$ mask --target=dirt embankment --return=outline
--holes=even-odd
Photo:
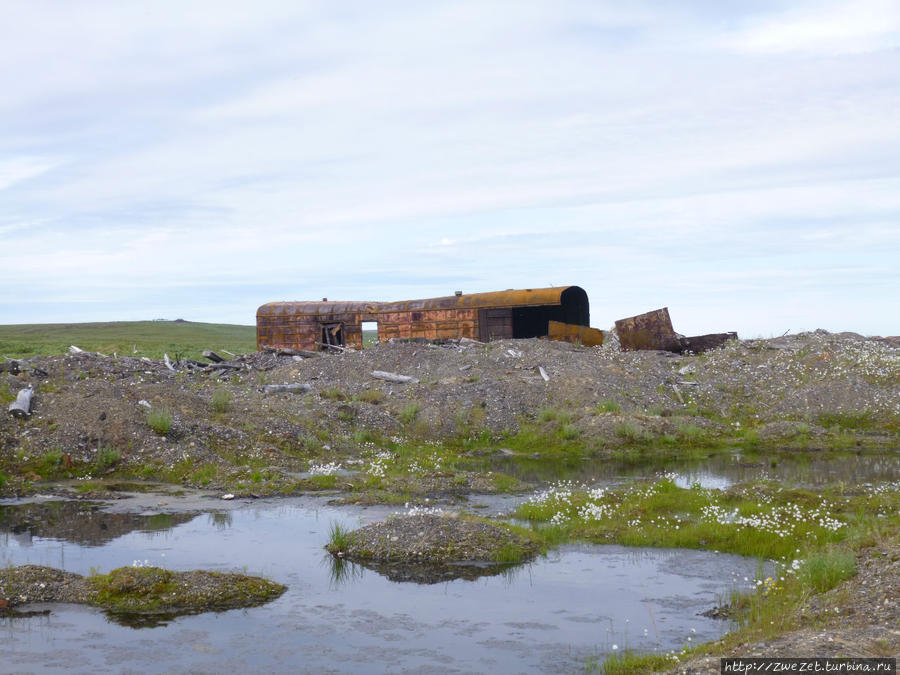
[[[282,476],[306,471],[312,461],[360,457],[373,437],[414,439],[483,438],[486,445],[518,433],[523,426],[580,440],[592,453],[667,436],[698,435],[704,439],[753,436],[753,442],[788,442],[800,436],[805,446],[850,433],[854,442],[895,444],[900,422],[900,348],[887,341],[821,331],[773,339],[739,341],[699,356],[681,356],[663,352],[621,352],[614,343],[595,349],[537,339],[500,341],[484,345],[381,344],[360,352],[325,354],[309,359],[260,353],[233,358],[230,369],[211,372],[183,366],[170,370],[163,362],[86,354],[33,358],[0,372],[0,396],[10,402],[21,388],[34,388],[33,416],[22,420],[0,415],[0,469],[6,476],[6,491],[43,476],[42,460],[60,469],[91,465],[95,474],[123,468],[144,469],[145,477],[162,476],[182,464],[233,467],[237,477],[246,466]],[[264,384],[310,384],[308,392],[265,394]],[[376,369],[414,377],[418,382],[397,384],[374,378]]]

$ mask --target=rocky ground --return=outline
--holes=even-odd
[[[807,448],[844,444],[895,446],[900,420],[900,347],[890,341],[819,331],[773,339],[738,341],[699,356],[654,352],[620,352],[614,342],[595,349],[537,339],[441,345],[403,343],[304,358],[261,353],[240,356],[227,363],[230,369],[204,369],[179,363],[173,371],[160,361],[82,353],[56,357],[38,357],[5,366],[0,375],[0,397],[9,403],[22,388],[34,388],[32,415],[24,420],[0,415],[0,471],[7,477],[0,489],[19,494],[48,473],[79,477],[129,469],[138,476],[229,488],[255,470],[259,490],[288,489],[312,464],[366,457],[391,438],[417,441],[482,438],[484,449],[498,451],[503,441],[526,427],[533,433],[580,440],[586,451],[595,455],[642,442],[691,435],[700,439],[731,438]],[[308,392],[266,394],[265,384],[310,384]],[[415,377],[419,381],[401,385],[374,378],[373,370]],[[490,490],[471,474],[457,487]],[[187,468],[207,465],[221,469],[193,477]]]

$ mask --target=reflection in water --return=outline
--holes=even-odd
[[[110,622],[133,629],[156,628],[169,625],[176,617],[192,614],[192,612],[187,612],[177,613],[173,612],[157,613],[126,613],[120,612],[104,611],[105,615]]]
[[[230,528],[232,524],[232,516],[230,512],[216,512],[208,514],[210,523],[220,530]]]
[[[322,564],[328,568],[330,576],[329,579],[329,587],[333,589],[353,583],[364,578],[365,574],[364,569],[362,566],[343,558],[339,558],[334,556],[329,553],[324,553],[322,560]]]
[[[369,569],[393,582],[401,583],[411,582],[423,585],[435,584],[458,580],[473,581],[480,578],[501,575],[508,581],[512,581],[526,564],[460,562],[447,564],[433,563],[365,561],[355,562],[327,554],[331,568],[331,584],[337,586],[363,578],[365,569]]]
[[[100,546],[135,531],[156,532],[169,530],[194,518],[195,514],[166,514],[143,515],[123,513],[104,513],[97,503],[77,501],[51,501],[16,505],[0,505],[0,533],[9,532],[20,546],[30,546],[34,538],[62,540],[86,546]]]
[[[755,452],[738,449],[713,452],[709,457],[688,459],[646,457],[638,464],[603,458],[569,458],[562,460],[519,456],[499,457],[472,463],[473,468],[502,471],[527,482],[553,482],[561,480],[571,480],[594,483],[649,476],[655,473],[670,472],[678,474],[686,486],[699,481],[703,487],[726,488],[733,484],[758,480],[773,480],[800,487],[813,487],[826,485],[889,481],[900,479],[900,464],[893,456],[882,453],[847,452]]]

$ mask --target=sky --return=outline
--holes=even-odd
[[[590,297],[592,326],[608,329],[617,319],[668,306],[676,331],[688,335],[735,330],[746,338],[817,329],[900,335],[900,2],[890,0],[721,2],[517,0],[344,2],[157,0],[153,2],[0,0],[0,324],[167,319],[252,324],[259,304],[285,300],[399,300],[518,288],[579,284]]]

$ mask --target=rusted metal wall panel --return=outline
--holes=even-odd
[[[264,304],[257,311],[257,347],[268,346],[314,349],[321,340],[321,324],[342,322],[342,336],[346,345],[362,348],[362,321],[376,321],[378,325],[378,340],[383,341],[394,337],[405,338],[418,337],[432,339],[468,337],[484,339],[514,337],[514,307],[562,307],[564,293],[570,304],[587,317],[586,294],[577,286],[514,290],[385,303],[369,302],[277,302]],[[576,302],[575,296],[585,298]]]
[[[661,350],[677,352],[681,351],[681,344],[678,337],[674,331],[667,307],[616,321],[615,326],[622,350]]]
[[[507,339],[513,337],[513,315],[512,308],[502,308],[500,309],[483,309],[478,311],[478,328],[479,332],[478,336],[480,340],[486,342],[495,339]]]
[[[590,327],[564,323],[550,320],[548,324],[548,335],[551,340],[563,341],[581,344],[585,346],[598,346],[603,344],[603,331]]]

